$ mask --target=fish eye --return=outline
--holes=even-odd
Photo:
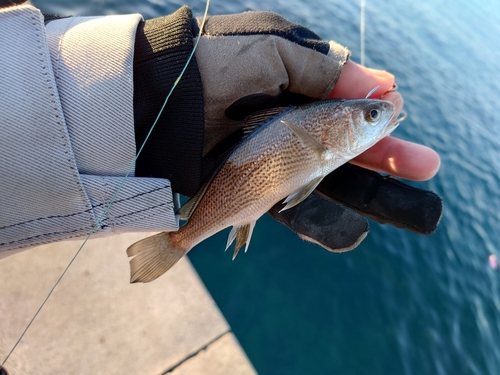
[[[379,109],[375,108],[370,108],[365,111],[365,119],[368,123],[373,124],[377,122],[380,118],[381,112]]]

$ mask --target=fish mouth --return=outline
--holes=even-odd
[[[389,121],[386,130],[387,134],[393,131],[399,124],[402,121],[406,118],[406,114],[403,110],[404,101],[401,95],[397,90],[397,86],[395,84],[391,89],[382,95],[379,99],[391,102],[394,106],[394,111],[393,115]]]

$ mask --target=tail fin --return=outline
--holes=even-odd
[[[154,280],[166,272],[182,258],[189,250],[177,249],[172,246],[170,242],[169,233],[163,232],[139,241],[130,246],[127,250],[128,257],[136,256],[130,260],[131,274],[131,283],[140,282],[149,282]]]

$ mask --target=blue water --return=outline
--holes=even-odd
[[[500,126],[498,118],[500,55],[500,3],[496,1],[439,0],[433,1],[366,1],[366,65],[386,69],[396,74],[409,117],[395,132],[395,136],[434,147],[442,157],[442,168],[434,180],[414,186],[431,189],[443,197],[445,204],[444,216],[437,232],[428,237],[373,223],[368,238],[354,251],[343,254],[331,254],[319,247],[302,241],[285,228],[266,216],[257,223],[249,251],[232,262],[230,254],[223,252],[227,232],[216,235],[194,249],[189,256],[255,367],[260,374],[500,374],[500,270],[494,271],[488,265],[488,255],[500,253]],[[353,59],[359,61],[359,1],[281,0],[269,1],[253,0],[213,1],[211,14],[240,12],[246,10],[272,10],[308,26],[326,39],[333,39],[348,46],[352,51]],[[147,18],[169,13],[184,3],[180,0],[123,1],[111,0],[80,1],[46,0],[33,2],[47,12],[84,15],[140,12]],[[188,2],[197,14],[201,14],[205,5],[199,0]]]

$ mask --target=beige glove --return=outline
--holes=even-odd
[[[325,99],[332,90],[349,56],[349,51],[335,42],[327,42],[305,27],[291,22],[277,14],[268,12],[248,12],[234,15],[213,16],[207,19],[196,53],[196,57],[202,80],[205,111],[205,144],[204,153],[241,126],[241,119],[257,110],[290,103],[290,93],[297,94],[316,99]],[[201,24],[200,18],[197,26]]]

